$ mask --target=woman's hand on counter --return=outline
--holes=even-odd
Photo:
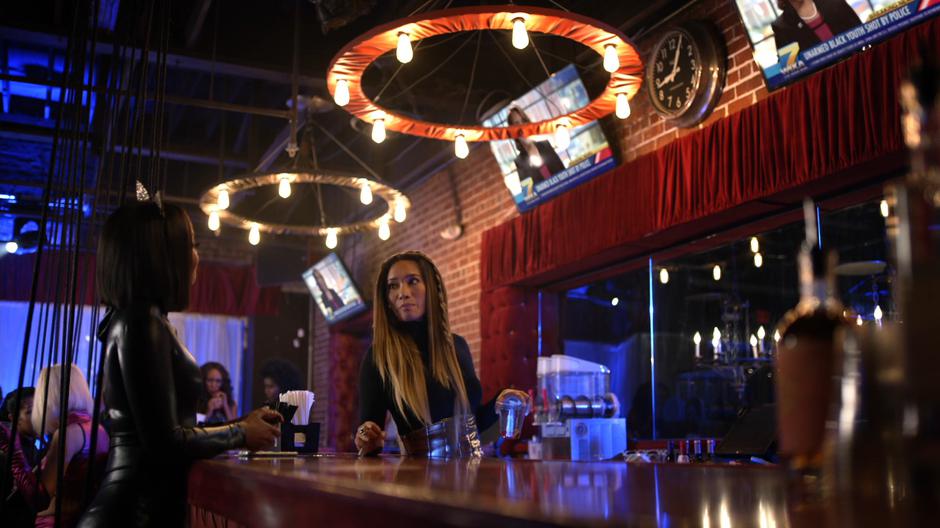
[[[374,422],[370,421],[366,421],[358,427],[355,437],[355,444],[361,455],[383,450],[385,439],[385,432]]]
[[[246,447],[251,451],[266,450],[272,448],[280,434],[280,425],[282,418],[278,412],[267,408],[261,408],[253,411],[243,419],[245,430]]]

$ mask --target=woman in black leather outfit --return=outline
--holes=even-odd
[[[272,410],[258,409],[240,421],[213,427],[195,427],[196,406],[202,387],[202,377],[197,363],[177,337],[166,317],[167,312],[184,310],[188,303],[190,286],[194,280],[198,261],[192,225],[185,211],[171,204],[160,206],[150,201],[124,205],[110,216],[102,231],[97,254],[97,281],[100,297],[109,309],[97,332],[104,345],[104,397],[112,425],[110,448],[104,480],[89,509],[82,518],[78,526],[184,526],[186,511],[186,486],[188,469],[195,459],[208,458],[232,448],[264,449],[272,446],[279,433],[279,415]]]

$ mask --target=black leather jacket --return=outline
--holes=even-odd
[[[141,306],[109,313],[99,327],[98,336],[104,344],[104,397],[111,423],[110,450],[104,479],[94,501],[79,523],[81,527],[104,526],[183,526],[186,513],[186,487],[188,470],[193,459],[212,457],[226,450],[244,446],[245,434],[242,424],[233,424],[207,428],[194,427],[197,399],[203,383],[198,364],[177,338],[165,315],[155,306]]]

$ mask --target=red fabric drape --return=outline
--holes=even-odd
[[[280,296],[280,288],[259,288],[256,282],[254,268],[249,266],[232,266],[203,262],[199,266],[197,280],[191,291],[189,312],[236,316],[277,315]],[[29,301],[36,254],[23,255],[7,255],[0,259],[0,300],[15,301]],[[55,283],[59,275],[66,276],[70,264],[67,258],[55,252],[44,254],[37,298],[40,302],[48,302],[56,298]],[[89,252],[79,255],[78,289],[76,293],[77,301],[90,306],[96,301],[94,292],[95,256]],[[61,289],[66,287],[63,279]],[[64,297],[61,292],[57,298]]]
[[[690,223],[757,200],[829,178],[844,179],[843,187],[854,181],[846,172],[860,165],[903,153],[898,96],[898,84],[922,49],[940,50],[940,19],[927,22],[783,90],[750,107],[597,178],[532,211],[483,233],[481,260],[481,283],[484,291],[544,276],[563,267],[567,273],[577,273],[612,262],[615,249],[635,243],[654,250],[657,242],[650,235],[678,225]]]

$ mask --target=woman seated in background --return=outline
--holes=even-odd
[[[427,256],[419,252],[405,252],[393,256],[382,264],[375,286],[373,345],[363,360],[360,373],[360,426],[355,437],[355,444],[361,455],[382,451],[385,437],[383,430],[386,412],[390,411],[398,429],[405,452],[409,455],[458,457],[481,455],[477,428],[484,429],[496,422],[494,402],[481,406],[482,388],[475,372],[468,344],[462,337],[450,332],[446,291],[439,271]],[[528,395],[520,391],[506,390],[499,395],[501,399],[513,392],[528,402]],[[447,444],[446,436],[459,438],[458,445]]]
[[[198,257],[192,224],[184,210],[175,205],[136,201],[122,206],[109,216],[101,232],[97,255],[96,281],[100,297],[109,310],[99,327],[98,338],[104,343],[104,400],[111,419],[111,447],[101,488],[78,525],[83,527],[126,526],[176,527],[185,525],[187,474],[194,460],[212,457],[227,450],[247,447],[252,450],[271,448],[279,434],[280,414],[270,409],[258,409],[239,421],[216,427],[195,427],[196,405],[204,387],[198,363],[180,341],[167,318],[167,312],[184,310],[188,306],[190,288],[196,277]]]
[[[306,389],[301,374],[295,365],[286,360],[275,358],[264,363],[261,369],[261,375],[263,379],[264,393],[266,402],[277,402],[280,394],[290,391]]]
[[[238,415],[238,406],[232,395],[233,391],[229,374],[223,365],[217,362],[206,362],[200,369],[203,381],[203,391],[197,409],[197,413],[206,415],[205,424],[219,424],[235,420]]]
[[[62,366],[56,365],[41,370],[32,406],[32,430],[52,435],[45,457],[35,473],[24,455],[21,434],[14,435],[13,478],[23,500],[37,512],[34,526],[41,527],[54,526],[56,510],[60,510],[61,526],[72,527],[78,520],[84,502],[89,464],[96,455],[105,455],[108,450],[108,435],[100,424],[97,430],[96,453],[91,453],[92,415],[94,403],[85,378],[77,366],[71,365],[69,381],[68,405],[65,418],[67,426],[64,435],[59,428],[63,412],[60,394]],[[57,488],[59,453],[63,443],[65,451],[62,489]],[[0,447],[7,450],[10,440],[9,434],[3,428],[0,434]]]

